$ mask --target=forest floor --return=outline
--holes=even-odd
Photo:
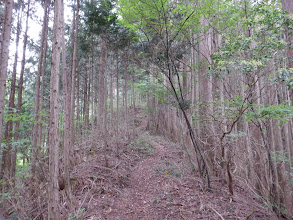
[[[98,152],[93,152],[74,168],[72,178],[74,182],[73,190],[79,209],[71,218],[76,218],[92,220],[103,219],[116,220],[151,220],[186,219],[190,220],[197,219],[278,219],[268,208],[264,207],[263,202],[254,194],[249,189],[247,185],[239,180],[234,180],[234,195],[232,200],[229,194],[227,186],[217,179],[212,179],[212,191],[204,191],[201,179],[192,170],[186,154],[180,145],[168,141],[161,137],[150,135],[146,130],[146,118],[138,113],[137,120],[137,135],[133,141],[117,146],[120,155],[111,151],[118,142],[109,143],[107,168],[103,165],[106,159]]]

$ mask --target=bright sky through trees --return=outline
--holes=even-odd
[[[40,2],[36,1],[33,6],[33,10],[31,7],[31,11],[34,10],[34,13],[30,12],[32,15],[30,16],[29,23],[28,36],[29,42],[35,43],[34,44],[39,41],[41,33],[42,27],[43,11],[44,11],[42,6]],[[71,0],[64,0],[64,11],[65,23],[69,25],[71,25],[73,14],[72,9],[69,4],[73,4]],[[10,73],[12,71],[13,61],[12,57],[14,57],[15,51],[16,50],[15,43],[15,37],[12,37],[10,44],[9,61],[9,69]],[[27,53],[27,57],[33,57],[38,58],[38,54],[34,51],[29,48],[31,47],[28,47],[26,53]],[[23,35],[20,36],[19,47],[19,63],[21,57],[23,45]],[[26,65],[26,68],[30,68],[30,72],[32,73],[36,71],[37,71],[37,66],[33,65],[30,66]],[[24,31],[26,22],[24,18],[22,18],[22,31]],[[53,28],[53,21],[51,18],[49,21],[49,27]],[[16,15],[12,17],[16,19],[13,20],[15,27],[17,23],[17,17]],[[19,74],[20,70],[21,65],[18,65],[18,72]],[[50,17],[52,17],[52,9],[50,12]],[[15,0],[16,4],[17,0]]]

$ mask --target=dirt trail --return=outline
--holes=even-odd
[[[153,172],[154,167],[160,159],[165,153],[164,146],[154,142],[155,151],[154,155],[138,163],[133,170],[130,177],[130,184],[125,191],[123,195],[117,201],[116,208],[113,212],[110,219],[153,219],[155,209],[154,211],[152,208],[152,204],[156,201],[158,193],[158,189],[162,188],[162,183],[159,176],[155,176]]]
[[[135,163],[131,169],[128,184],[121,192],[118,197],[112,197],[112,203],[103,212],[86,219],[132,220],[163,220],[172,219],[176,220],[183,219],[193,220],[198,219],[264,219],[277,219],[267,209],[260,206],[261,201],[253,197],[252,193],[248,191],[245,185],[238,183],[234,186],[235,194],[234,200],[230,201],[228,190],[226,186],[216,180],[213,180],[213,191],[209,192],[202,190],[201,180],[190,169],[187,156],[178,145],[166,141],[162,139],[153,137],[147,134],[145,130],[146,124],[146,119],[141,117],[141,122],[138,127],[139,131],[138,137],[146,135],[153,148],[152,154],[144,157]]]
[[[154,151],[153,155],[137,163],[137,164],[133,169],[129,178],[130,179],[130,183],[121,196],[122,197],[117,199],[114,205],[115,208],[108,219],[153,219],[155,210],[152,207],[153,203],[158,199],[158,189],[162,189],[162,178],[154,173],[154,169],[161,159],[165,156],[166,152],[165,146],[162,145],[155,141],[151,141],[152,146],[154,147]],[[147,120],[143,119],[139,127],[139,135],[142,135],[145,129]]]

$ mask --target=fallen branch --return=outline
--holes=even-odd
[[[255,211],[254,210],[248,215],[247,215],[245,219],[248,220],[252,215]]]
[[[214,209],[215,208],[210,207],[210,209],[212,209],[221,220],[224,220],[223,216]]]

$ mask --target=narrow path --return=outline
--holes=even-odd
[[[115,209],[109,218],[110,219],[128,220],[133,219],[153,219],[155,210],[152,207],[155,202],[159,199],[158,194],[159,189],[162,189],[162,176],[156,175],[155,170],[156,165],[158,165],[161,159],[165,157],[166,151],[165,146],[164,146],[153,140],[152,139],[151,143],[154,148],[154,154],[141,161],[134,167],[130,176],[130,183],[121,196],[121,198],[117,199],[114,205]],[[141,135],[144,131],[146,126],[146,121],[147,120],[143,119],[139,127]]]

